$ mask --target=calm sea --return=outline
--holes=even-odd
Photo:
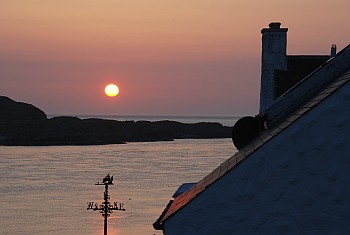
[[[218,139],[196,140],[191,139],[166,142],[132,143],[121,145],[87,146],[13,147],[0,146],[0,234],[22,235],[29,234],[45,235],[49,234],[70,235],[77,234],[92,235],[103,234],[103,217],[96,211],[86,210],[88,202],[102,203],[104,187],[94,185],[108,173],[114,176],[114,185],[109,188],[111,202],[124,203],[125,211],[115,211],[108,220],[108,234],[118,235],[163,234],[153,229],[152,224],[159,216],[178,187],[185,182],[195,182],[200,180],[228,158],[234,154],[236,150],[233,145],[231,139]]]

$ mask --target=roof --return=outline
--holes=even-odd
[[[326,89],[327,85],[338,79],[342,75],[350,68],[350,44],[338,53],[335,57],[331,58],[287,91],[273,102],[264,112],[268,117],[268,122],[270,127],[274,126],[281,118],[291,112],[307,100],[318,92],[322,92],[322,90]],[[327,96],[322,97],[326,98]],[[322,101],[322,99],[318,101]]]
[[[276,97],[278,97],[284,93],[293,86],[304,78],[309,74],[320,66],[327,61],[331,57],[328,55],[287,55],[287,71],[277,70],[275,71],[275,75]]]
[[[350,44],[334,57],[330,59],[321,66],[290,89],[271,104],[264,113],[258,115],[267,115],[268,121],[267,130],[263,132],[255,139],[230,158],[224,162],[212,172],[188,190],[180,195],[170,202],[157,221],[153,224],[154,228],[159,230],[163,229],[164,222],[169,218],[180,210],[216,181],[233,169],[236,166],[267,142],[273,138],[322,101],[332,94],[339,88],[350,80]]]

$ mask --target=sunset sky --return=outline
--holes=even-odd
[[[260,80],[261,44],[261,30],[274,20],[289,28],[287,54],[329,54],[331,45],[336,43],[338,51],[350,43],[350,0],[344,0],[151,0],[0,0],[0,94],[16,100],[33,104],[49,114],[180,115],[242,115],[258,113]],[[112,98],[104,95],[104,87],[111,82],[117,84],[120,89],[119,95]]]

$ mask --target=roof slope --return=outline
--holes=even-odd
[[[258,115],[267,115],[268,121],[268,126],[267,130],[233,156],[227,160],[212,172],[187,191],[176,198],[167,207],[160,217],[153,225],[155,229],[162,229],[165,221],[190,202],[199,194],[216,181],[231,170],[238,164],[248,157],[260,147],[277,135],[318,104],[334,92],[343,85],[350,80],[350,45],[349,45],[336,55],[336,57],[332,58],[325,63],[289,90],[275,101],[264,113]]]

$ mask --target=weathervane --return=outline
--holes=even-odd
[[[107,235],[107,219],[113,211],[114,210],[120,210],[125,211],[123,203],[120,203],[114,202],[113,205],[109,202],[110,197],[108,194],[108,187],[109,185],[113,185],[113,176],[108,175],[102,179],[104,180],[100,183],[96,183],[95,185],[104,185],[105,187],[104,197],[104,201],[102,204],[98,205],[98,204],[94,202],[90,202],[86,203],[88,204],[87,210],[92,210],[96,211],[96,210],[100,212],[104,218],[104,235]]]

